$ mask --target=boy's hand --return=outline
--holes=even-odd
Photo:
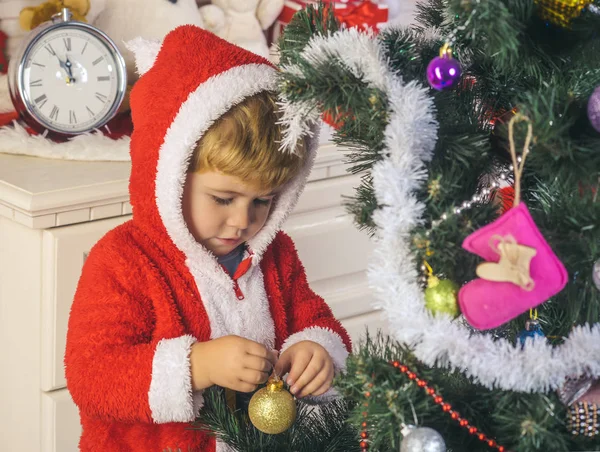
[[[205,342],[198,342],[192,345],[190,358],[192,378],[192,385],[194,390],[200,390],[215,385],[242,392],[253,392],[258,385],[266,381],[277,359],[277,352],[268,350],[264,345],[238,336],[231,335]]]
[[[323,394],[331,387],[334,374],[334,367],[333,362],[328,352],[320,344],[310,341],[301,341],[291,346],[284,352],[278,360],[274,370],[276,374],[282,376],[288,372],[287,384],[291,386],[290,391],[299,398],[309,395],[317,396]]]

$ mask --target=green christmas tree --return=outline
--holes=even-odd
[[[325,7],[311,8],[297,14],[280,41],[283,103],[287,105],[287,140],[294,140],[310,131],[309,124],[324,115],[336,126],[335,142],[348,152],[353,171],[364,177],[348,207],[355,215],[357,225],[373,234],[376,252],[369,276],[380,306],[388,316],[391,336],[371,339],[349,360],[347,373],[336,383],[348,400],[357,404],[352,421],[361,432],[362,450],[409,451],[555,451],[600,450],[598,402],[600,367],[600,108],[600,2],[589,0],[430,0],[419,5],[417,24],[409,28],[390,28],[376,36],[340,28]]]

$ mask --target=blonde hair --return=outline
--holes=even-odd
[[[198,143],[190,163],[189,172],[217,171],[227,175],[238,177],[251,186],[267,191],[273,190],[285,184],[296,175],[304,164],[306,149],[302,139],[294,153],[281,151],[279,145],[281,138],[281,128],[278,123],[280,116],[273,95],[267,92],[262,92],[246,99],[241,103],[233,107],[210,127]]]

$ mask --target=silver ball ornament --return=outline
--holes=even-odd
[[[402,440],[400,452],[446,452],[446,446],[442,436],[432,428],[424,427],[411,428],[410,431]]]
[[[599,260],[597,261],[596,261],[593,267],[593,274],[592,272],[593,281],[597,289],[600,290],[600,260]]]

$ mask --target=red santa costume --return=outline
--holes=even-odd
[[[65,360],[68,388],[80,411],[83,432],[80,444],[81,451],[121,452],[178,450],[208,452],[227,448],[207,434],[188,428],[203,404],[202,392],[192,392],[189,357],[190,347],[196,341],[203,341],[236,334],[281,351],[302,340],[316,341],[328,350],[337,371],[343,370],[350,345],[349,337],[323,300],[309,288],[304,271],[291,239],[279,230],[304,188],[316,151],[315,139],[308,139],[309,157],[303,170],[279,193],[265,226],[247,243],[248,251],[232,279],[219,265],[214,255],[194,240],[184,221],[181,202],[187,167],[196,143],[217,119],[248,96],[276,89],[276,69],[267,61],[192,25],[176,28],[162,43],[134,42],[140,78],[130,95],[134,128],[131,143],[132,168],[129,186],[134,219],[108,233],[91,251],[83,269],[70,316]]]

